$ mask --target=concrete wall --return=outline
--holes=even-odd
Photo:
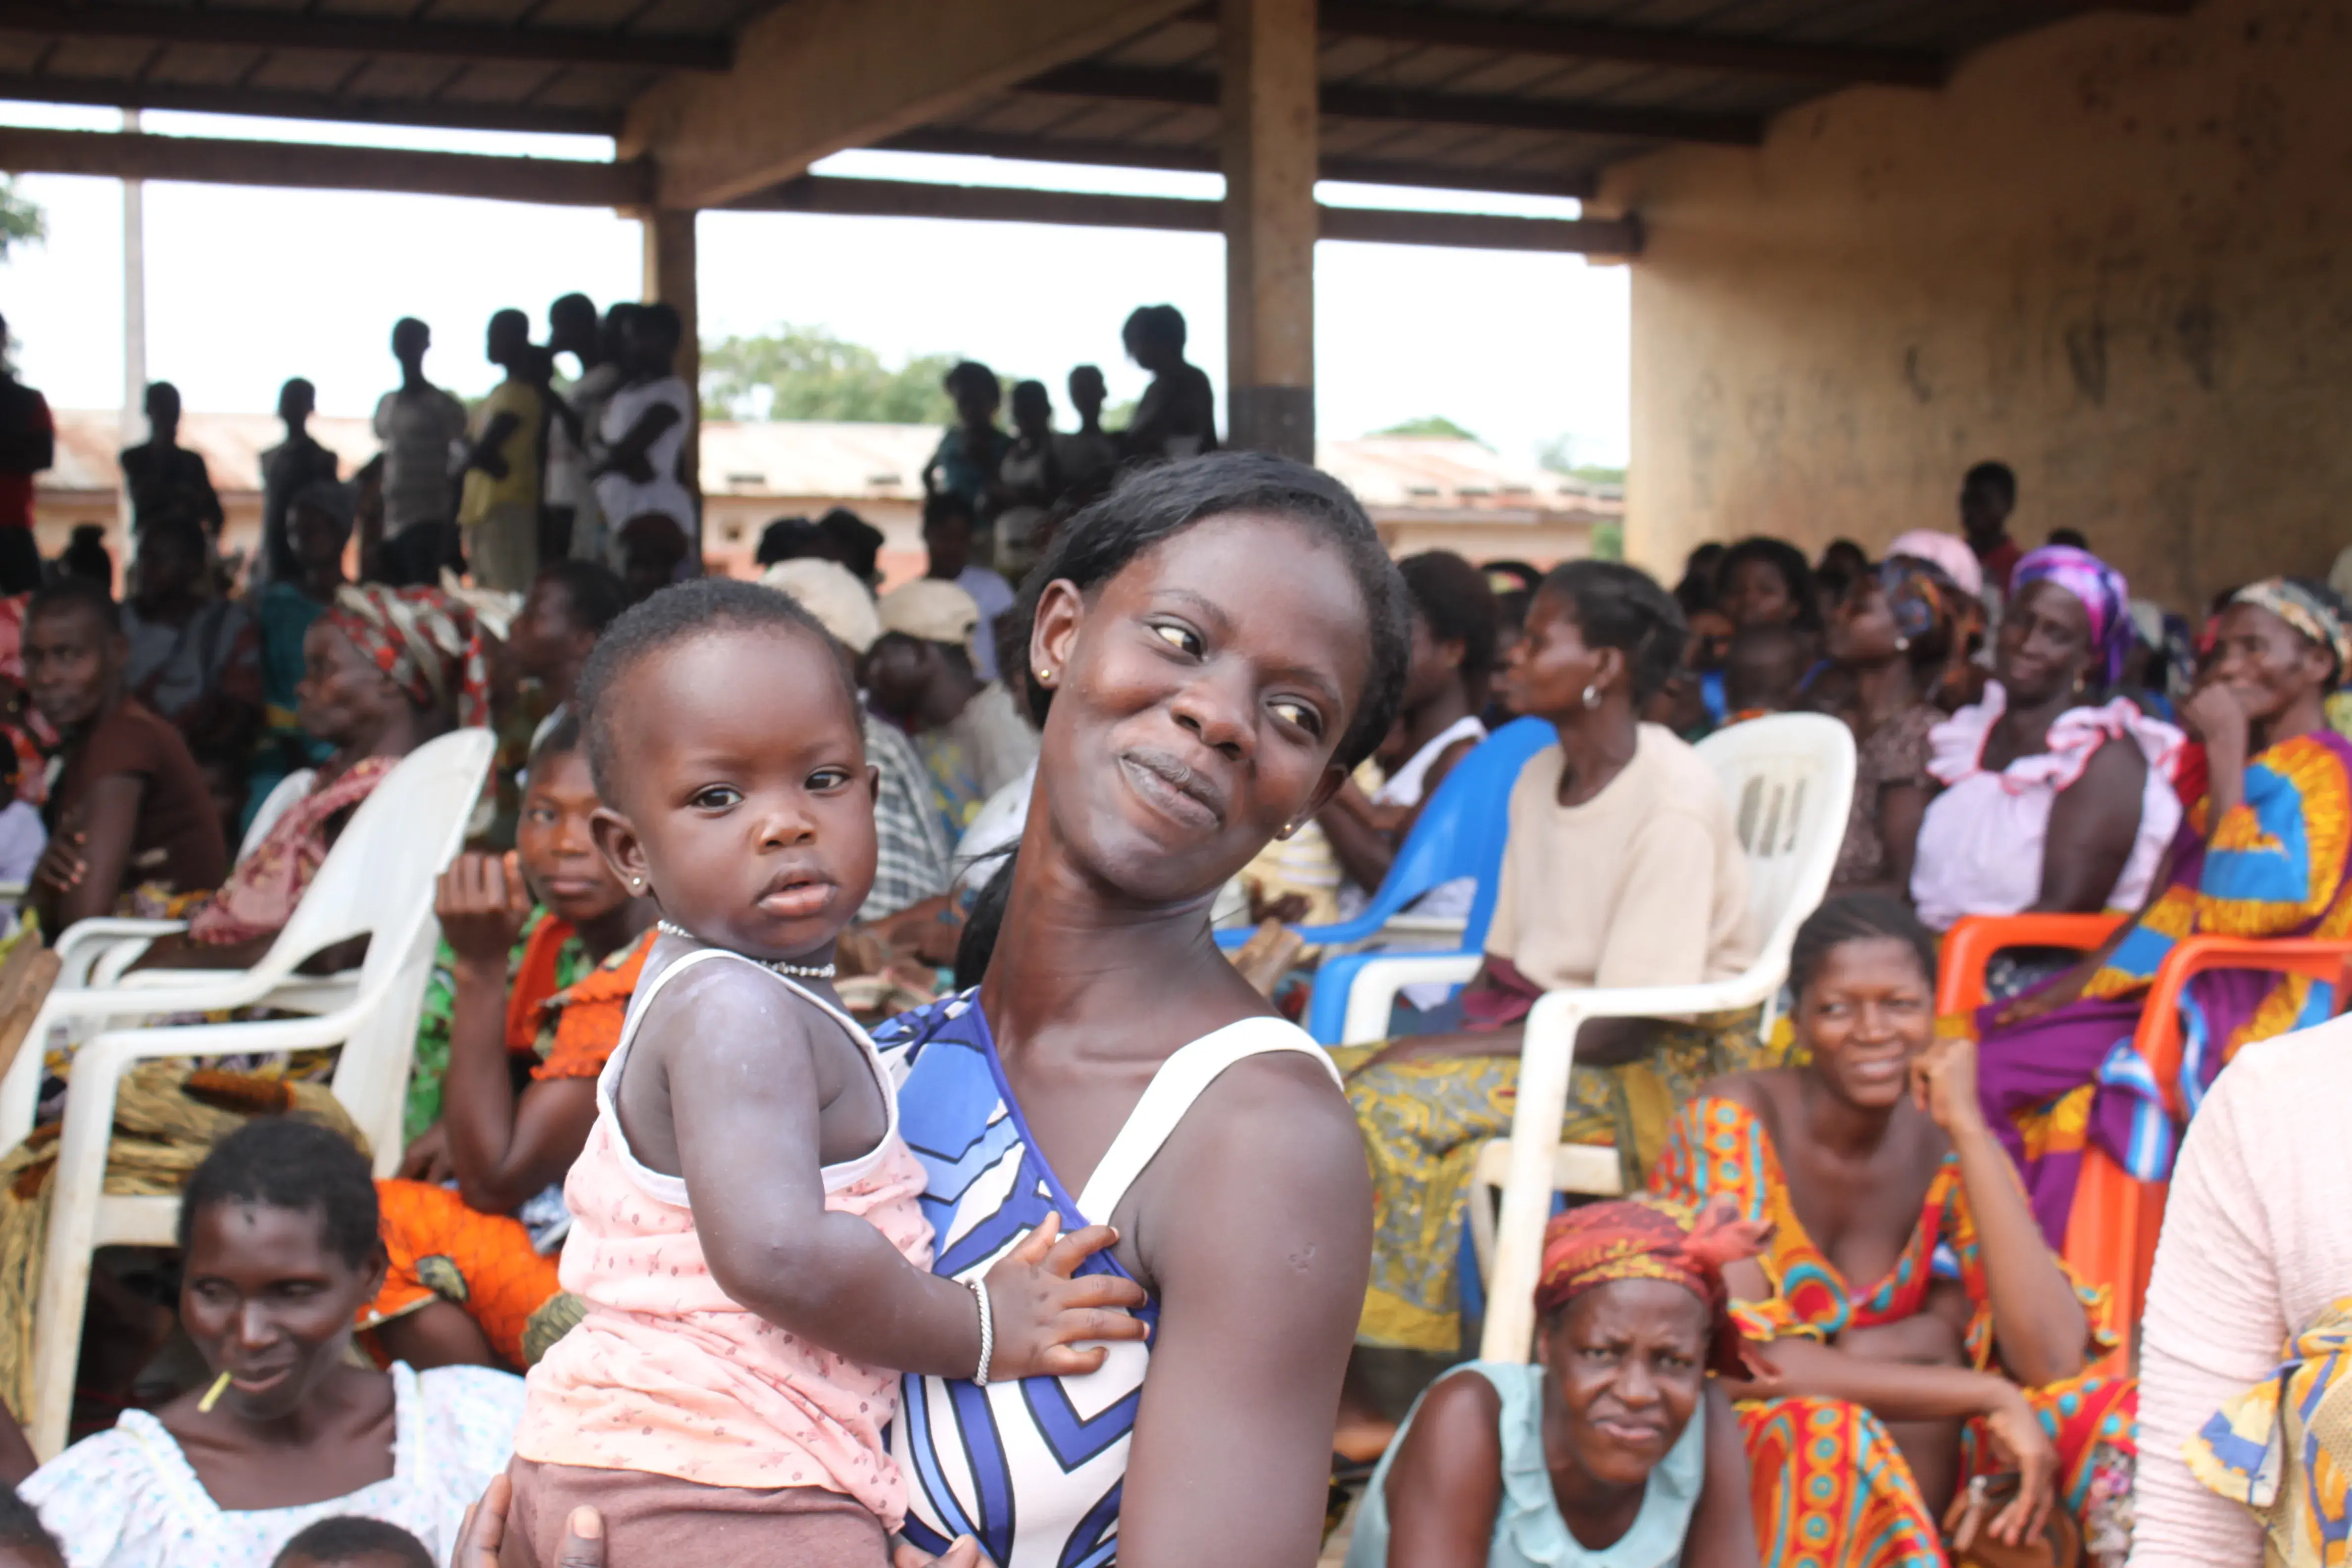
[[[2352,535],[2352,5],[2312,0],[2208,0],[2187,17],[2088,15],[1970,57],[1941,93],[1855,89],[1783,115],[1760,151],[1675,150],[1616,170],[1597,209],[1640,211],[1649,243],[1633,273],[1629,556],[1666,571],[1697,541],[1770,531],[1814,546],[1843,533],[1874,546],[1907,526],[1955,527],[1955,492],[1968,463],[2000,457],[2018,469],[2022,500],[2012,531],[2030,545],[2058,525],[2079,527],[2145,594],[2175,603],[2269,572],[2322,573]]]

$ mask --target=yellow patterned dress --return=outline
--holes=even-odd
[[[1651,1192],[1696,1205],[1730,1193],[1746,1216],[1774,1227],[1759,1263],[1774,1292],[1769,1300],[1736,1304],[1733,1315],[1753,1341],[1803,1337],[1832,1344],[1843,1331],[1903,1321],[1921,1313],[1937,1279],[1958,1279],[1973,1306],[1963,1348],[1978,1370],[1994,1370],[1990,1307],[1976,1233],[1956,1158],[1948,1155],[1930,1183],[1917,1226],[1889,1273],[1866,1290],[1856,1290],[1810,1238],[1798,1216],[1770,1136],[1752,1110],[1727,1100],[1706,1096],[1685,1106],[1673,1125],[1664,1156],[1652,1174]],[[1776,1568],[1928,1568],[1947,1560],[1937,1526],[1903,1456],[1875,1414],[1851,1402],[1786,1396],[1737,1405],[1751,1471],[1756,1524],[1763,1562]],[[2084,1525],[2086,1545],[2101,1557],[2120,1557],[2116,1518],[2128,1498],[2137,1404],[2135,1381],[2086,1375],[2024,1394],[2060,1456],[2058,1503]],[[1998,1468],[1976,1421],[1963,1430],[1963,1478]],[[2081,1293],[2098,1352],[2115,1346],[2105,1289]]]
[[[2211,1489],[2245,1506],[2266,1528],[2265,1563],[2273,1568],[2344,1568],[2352,1537],[2352,1297],[2333,1301],[2296,1335],[2273,1376],[2229,1400],[2186,1446],[2186,1458],[2196,1479]]]

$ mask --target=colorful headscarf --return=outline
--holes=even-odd
[[[1900,636],[1908,643],[1916,643],[1941,629],[1948,635],[1957,618],[1955,601],[1957,586],[1938,564],[1917,557],[1901,554],[1889,556],[1876,570],[1877,581]]]
[[[417,703],[452,711],[459,727],[480,727],[488,723],[488,679],[478,630],[472,611],[435,588],[394,588],[374,584],[341,585],[326,616]]]
[[[2336,663],[2330,684],[2352,669],[2352,627],[2347,627],[2343,612],[2312,584],[2298,579],[2283,577],[2264,580],[2242,587],[2231,596],[2231,605],[2249,605],[2273,614],[2303,637],[2330,652]]]
[[[1702,1212],[1676,1201],[1652,1197],[1595,1203],[1570,1209],[1551,1221],[1546,1232],[1536,1297],[1538,1314],[1546,1318],[1597,1286],[1625,1279],[1660,1279],[1682,1286],[1701,1298],[1709,1316],[1708,1370],[1740,1377],[1754,1375],[1748,1344],[1731,1320],[1727,1289],[1721,1272],[1725,1264],[1757,1254],[1769,1228],[1761,1222],[1738,1218],[1736,1204],[1727,1198]]]
[[[2012,574],[2009,598],[2012,605],[2032,583],[2047,580],[2066,590],[2084,606],[2091,630],[2091,647],[2105,684],[2112,687],[2121,677],[2136,637],[2130,613],[2128,586],[2124,575],[2089,552],[2068,545],[2049,545],[2032,551],[2019,560]]]
[[[1983,592],[1982,566],[1971,547],[1961,537],[1934,530],[1917,529],[1898,535],[1886,548],[1887,557],[1906,556],[1925,561],[1940,567],[1954,584],[1973,598],[1980,598]]]

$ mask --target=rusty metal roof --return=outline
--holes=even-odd
[[[1609,163],[1676,142],[1754,144],[1772,113],[1858,82],[1931,89],[1966,52],[1999,37],[2095,7],[2086,0],[1325,0],[1320,12],[1326,178],[1580,195]],[[667,73],[725,69],[737,35],[771,0],[290,0],[200,4],[194,0],[0,0],[0,97],[337,120],[612,134],[634,96]],[[1215,8],[1203,5],[1098,54],[969,102],[882,144],[898,149],[1185,169],[1215,169],[1218,133]],[[2188,0],[2118,0],[2107,7],[2179,12]]]

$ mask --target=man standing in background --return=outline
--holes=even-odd
[[[546,427],[546,352],[530,342],[529,319],[519,310],[506,309],[493,314],[487,333],[486,357],[508,374],[474,414],[474,437],[466,456],[458,523],[476,584],[514,594],[528,590],[538,571],[543,444]]]
[[[454,522],[453,476],[459,461],[467,427],[466,411],[457,398],[425,380],[422,361],[431,343],[430,330],[422,321],[404,317],[393,328],[392,349],[403,371],[402,385],[379,400],[372,426],[383,447],[382,498],[383,548],[401,562],[398,581],[433,583],[441,565],[462,565]]]
[[[53,465],[55,442],[53,417],[41,394],[19,383],[6,352],[8,342],[5,320],[0,317],[0,593],[11,596],[35,590],[41,584],[41,564],[33,532],[34,475]]]
[[[285,441],[260,455],[263,495],[260,572],[264,581],[294,581],[300,572],[286,528],[290,500],[319,481],[335,482],[339,478],[339,458],[309,434],[306,424],[315,410],[315,388],[307,379],[297,377],[283,384],[278,411],[287,431]]]
[[[543,528],[540,539],[541,567],[570,558],[604,562],[610,542],[610,527],[598,510],[591,474],[595,456],[594,445],[604,405],[623,377],[609,322],[601,323],[592,300],[578,292],[555,300],[550,310],[549,355],[572,354],[581,371],[568,386],[558,384],[550,399]]]

